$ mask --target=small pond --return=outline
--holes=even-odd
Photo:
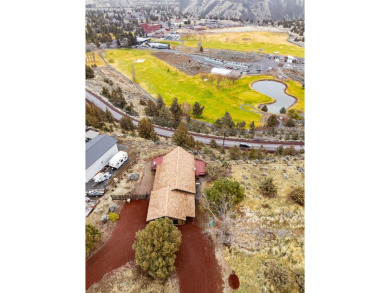
[[[253,89],[274,99],[276,102],[272,104],[267,104],[268,112],[271,113],[279,114],[282,107],[286,107],[286,111],[291,105],[293,105],[296,99],[286,94],[284,91],[286,87],[283,83],[275,81],[269,80],[265,80],[261,81],[253,82],[252,87]]]

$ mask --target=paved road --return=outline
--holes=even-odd
[[[248,143],[256,149],[263,145],[266,150],[273,151],[281,145],[288,146],[293,144],[295,148],[298,152],[302,148],[304,148],[304,143],[298,142],[280,142],[258,141],[253,141],[233,139],[225,139],[224,145],[227,147],[231,147],[235,145],[239,145],[240,142],[244,142]],[[112,105],[106,102],[100,97],[86,90],[86,100],[92,102],[104,111],[107,109],[113,114],[114,119],[119,120],[122,116],[126,114]],[[190,133],[194,138],[196,140],[206,144],[210,143],[211,139],[215,139],[218,145],[223,145],[223,138],[219,137],[212,136],[208,136],[194,133]],[[174,134],[174,130],[157,126],[154,127],[157,134],[161,136],[170,137]],[[138,119],[132,118],[134,124],[138,126]]]

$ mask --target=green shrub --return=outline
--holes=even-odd
[[[273,177],[269,177],[265,179],[260,183],[259,187],[263,195],[268,197],[272,197],[277,195],[277,188],[273,181]]]
[[[293,145],[290,146],[283,150],[283,155],[289,155],[293,156],[296,155],[296,151]]]
[[[218,212],[221,212],[224,208],[224,204],[227,203],[229,208],[242,202],[245,196],[244,190],[241,186],[239,182],[225,178],[220,178],[215,181],[212,187],[205,189],[205,194],[208,201],[213,204],[213,205]]]
[[[305,194],[304,187],[300,186],[301,187],[296,187],[289,193],[289,197],[293,200],[298,204],[302,206],[304,206],[305,202]]]
[[[241,158],[241,152],[237,145],[234,145],[233,147],[229,149],[229,158],[232,160],[237,160]]]
[[[210,142],[210,147],[215,149],[215,148],[219,147],[218,146],[215,140],[213,138]]]
[[[132,247],[135,251],[136,262],[141,268],[143,270],[149,273],[152,277],[163,279],[167,277],[174,271],[175,267],[174,263],[176,258],[175,254],[179,249],[182,237],[178,228],[173,225],[172,221],[168,218],[160,218],[148,224],[145,229],[141,230],[136,233],[136,240]]]
[[[215,180],[221,177],[223,177],[227,175],[227,169],[226,165],[224,166],[216,162],[212,162],[206,165],[206,172],[209,176],[211,180]]]
[[[86,226],[86,230],[85,234],[86,240],[85,244],[86,246],[86,255],[88,255],[91,251],[92,249],[100,239],[102,235],[101,231],[92,225],[91,224],[87,224]]]
[[[269,283],[274,287],[276,292],[288,292],[287,290],[290,288],[291,280],[290,274],[288,269],[277,264],[275,260],[270,260],[265,262],[264,276]]]
[[[109,220],[112,222],[114,222],[119,219],[119,215],[115,213],[109,213]]]
[[[209,154],[212,152],[210,150],[207,146],[203,148],[202,152],[205,154]]]

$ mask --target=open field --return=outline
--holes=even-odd
[[[261,103],[267,103],[272,102],[272,98],[252,90],[248,85],[254,81],[264,79],[274,79],[274,77],[265,75],[246,76],[232,83],[223,82],[217,87],[216,82],[204,81],[204,76],[198,75],[194,77],[188,75],[152,55],[153,51],[120,49],[118,50],[108,50],[106,54],[106,60],[116,69],[132,79],[131,64],[135,67],[136,82],[151,94],[156,97],[160,93],[167,104],[170,105],[174,97],[177,97],[180,103],[188,102],[192,104],[196,101],[206,106],[203,115],[200,119],[212,123],[218,118],[223,116],[226,111],[230,113],[235,121],[246,121],[247,125],[254,120],[256,126],[260,126],[261,115],[244,111],[239,108],[240,105],[245,104],[256,106]],[[141,63],[134,62],[138,59],[144,59],[145,61]]]
[[[190,34],[186,36],[183,36],[185,46],[196,47],[200,41],[202,44],[203,48],[224,49],[247,52],[252,51],[271,54],[274,52],[278,52],[282,55],[290,55],[298,57],[304,57],[304,48],[288,42],[288,34],[283,32],[267,32],[252,32],[209,34]]]

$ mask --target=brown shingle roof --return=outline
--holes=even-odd
[[[196,193],[195,180],[195,173],[194,169],[195,167],[195,163],[194,156],[186,151],[180,147],[178,147],[163,157],[163,164],[157,167],[153,190],[157,190],[165,186],[169,186],[173,189],[181,190],[192,193]]]
[[[196,191],[195,184],[194,156],[183,149],[178,147],[163,157],[163,163],[157,167],[153,188],[150,199],[147,217],[147,221],[166,216],[182,220],[186,220],[186,217],[195,217],[195,197],[194,195]]]

